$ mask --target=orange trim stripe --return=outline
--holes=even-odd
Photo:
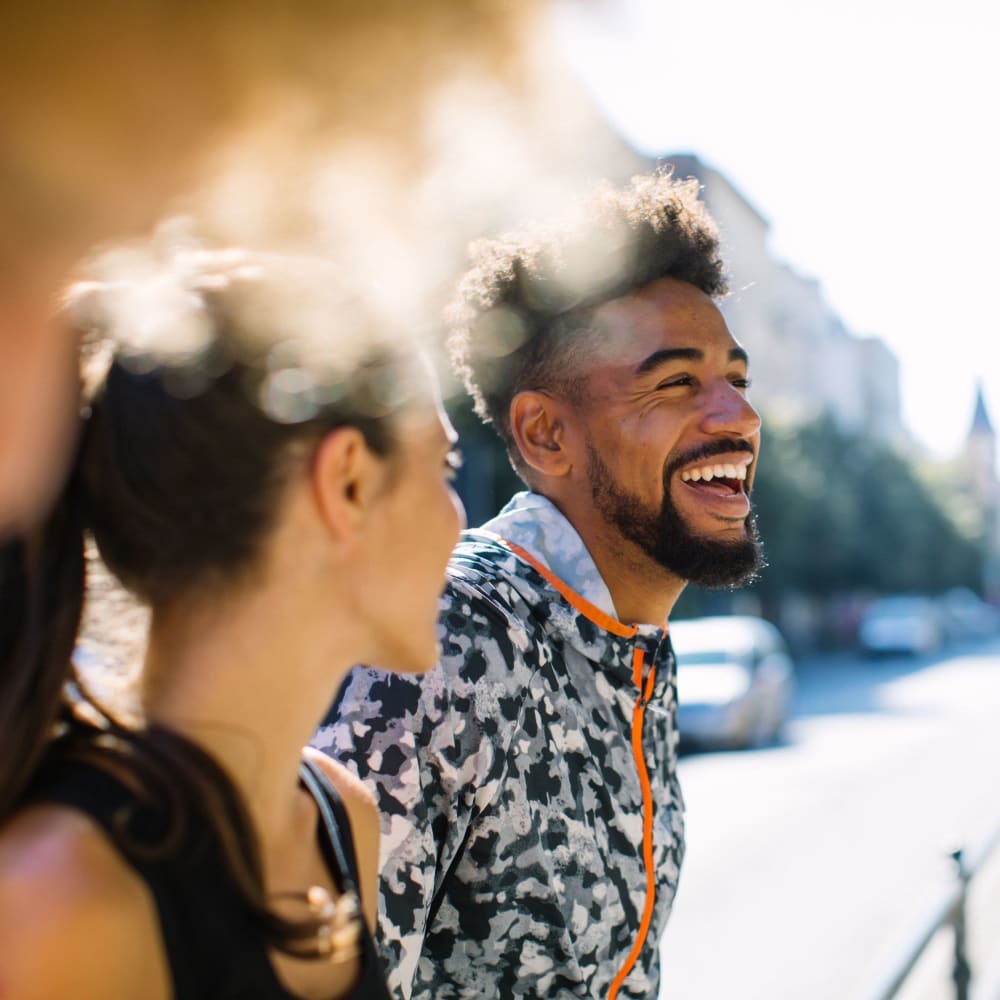
[[[631,741],[641,785],[643,805],[643,857],[646,873],[646,898],[638,935],[630,953],[611,984],[607,1000],[615,1000],[623,983],[634,967],[645,944],[653,914],[656,887],[653,860],[652,830],[653,824],[652,794],[642,746],[642,736],[645,706],[652,693],[655,679],[655,663],[651,667],[645,690],[641,690],[641,678],[644,659],[642,651],[636,648],[633,657],[634,677],[639,690],[633,715]]]
[[[613,618],[578,594],[524,548],[499,536],[491,535],[495,540],[531,566],[541,575],[575,608],[600,627],[619,636],[630,638],[637,634],[639,628],[634,625],[627,625]]]

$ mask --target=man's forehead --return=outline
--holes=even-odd
[[[604,360],[625,364],[641,361],[653,352],[668,349],[702,350],[721,347],[727,351],[738,346],[714,300],[694,285],[671,278],[663,278],[633,293],[604,303],[595,312],[595,320],[602,334],[600,352]]]

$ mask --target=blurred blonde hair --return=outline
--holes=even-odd
[[[203,152],[290,102],[309,101],[313,132],[330,137],[369,135],[391,144],[398,156],[416,152],[414,124],[427,89],[453,71],[456,60],[477,65],[485,74],[516,80],[525,23],[536,4],[530,0],[491,3],[486,0],[297,0],[293,2],[162,0],[31,1],[0,4],[0,37],[5,41],[0,76],[0,208],[34,238],[59,225],[82,224],[87,203],[100,207],[111,235],[161,209],[163,197],[192,183]]]

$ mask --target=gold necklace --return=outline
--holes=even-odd
[[[304,891],[292,891],[273,894],[274,899],[291,900],[304,903],[309,912],[310,918],[303,926],[303,939],[313,935],[313,942],[300,953],[296,948],[292,953],[302,957],[321,958],[333,963],[341,963],[356,959],[361,953],[361,938],[362,928],[360,904],[357,895],[352,891],[346,891],[336,901],[324,886],[313,885]]]

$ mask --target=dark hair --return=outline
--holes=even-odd
[[[605,184],[581,207],[576,221],[558,228],[542,227],[472,244],[472,263],[460,284],[457,298],[449,312],[449,351],[455,371],[461,376],[482,420],[492,424],[503,440],[517,469],[521,460],[511,432],[508,409],[515,394],[527,388],[547,388],[566,393],[579,390],[580,367],[593,345],[592,315],[596,307],[667,276],[691,283],[715,298],[727,291],[715,224],[698,198],[698,180],[677,181],[666,171],[636,177],[624,189]]]
[[[8,543],[0,554],[0,821],[20,806],[45,763],[66,754],[113,759],[138,781],[146,799],[161,807],[167,822],[151,843],[141,843],[123,828],[123,849],[156,854],[184,852],[214,837],[232,878],[271,944],[297,954],[308,952],[318,921],[292,922],[274,915],[268,904],[255,832],[237,790],[217,762],[190,741],[160,726],[128,726],[99,704],[71,663],[85,590],[84,531],[92,532],[104,561],[128,589],[157,608],[209,586],[234,585],[254,569],[291,471],[302,466],[325,433],[339,426],[357,426],[374,453],[392,459],[395,418],[414,370],[412,350],[355,328],[350,337],[335,335],[338,313],[313,307],[330,303],[331,274],[316,265],[287,258],[245,257],[234,272],[232,255],[202,252],[179,267],[173,262],[147,281],[80,286],[71,294],[69,310],[83,330],[93,333],[85,352],[106,370],[89,387],[74,464],[53,512],[33,535]]]

